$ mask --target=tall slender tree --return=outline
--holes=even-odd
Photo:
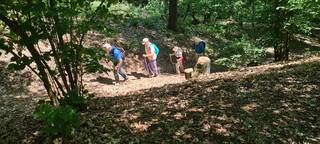
[[[168,25],[167,27],[172,30],[177,30],[177,26],[178,14],[178,0],[169,0],[169,16]]]

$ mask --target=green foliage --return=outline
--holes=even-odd
[[[312,10],[314,9],[310,9],[307,4],[299,0],[289,0],[287,4],[281,7],[276,8],[281,11],[283,11],[287,13],[287,18],[285,22],[284,21],[284,26],[283,28],[291,32],[292,33],[299,33],[310,34],[311,28],[312,28],[312,24],[310,20],[313,18],[313,14],[315,14],[316,13]]]
[[[87,48],[83,50],[84,55],[83,55],[85,70],[88,73],[94,73],[98,72],[101,73],[110,71],[110,70],[106,68],[102,65],[100,63],[101,60],[104,59],[106,60],[107,58],[107,56],[104,50],[100,48]]]
[[[23,70],[26,66],[31,64],[34,61],[28,57],[24,56],[23,57],[13,56],[11,59],[11,61],[13,61],[16,63],[11,63],[8,65],[8,69],[15,70]]]
[[[41,101],[37,107],[34,113],[35,120],[36,119],[41,121],[45,123],[44,124],[43,132],[48,136],[53,137],[59,137],[63,136],[64,137],[71,136],[75,129],[80,127],[80,120],[79,116],[74,109],[70,106],[66,105],[57,107],[53,107],[50,102]]]
[[[262,62],[262,60],[265,56],[265,52],[263,48],[258,46],[244,37],[243,38],[234,40],[234,41],[229,42],[226,46],[221,48],[217,50],[218,55],[218,59],[215,62],[215,63],[226,66],[230,68],[234,68],[239,65],[256,65]]]
[[[150,0],[148,4],[144,7],[143,6],[143,11],[148,13],[151,16],[156,17],[160,17],[162,14],[163,16],[163,14],[167,8],[166,6],[167,6],[165,1],[157,0]]]
[[[84,95],[83,93],[83,96],[79,96],[77,92],[76,91],[72,91],[70,92],[66,94],[65,94],[64,98],[60,100],[60,104],[63,106],[70,106],[75,109],[79,111],[79,110],[83,110],[87,108],[86,107],[89,99],[90,100],[92,97],[92,95],[89,95],[86,91]]]
[[[225,66],[231,69],[236,68],[236,66],[233,60],[229,58],[220,58],[216,60],[215,59],[214,63]]]
[[[129,26],[135,26],[135,27],[139,26],[143,26],[149,28],[155,29],[164,28],[166,22],[159,20],[163,14],[163,13],[166,9],[166,4],[162,1],[154,0],[150,0],[147,5],[141,6],[137,6],[127,2],[117,3],[110,6],[109,10],[110,14],[113,18],[111,18],[115,21],[124,20],[128,23]]]
[[[148,4],[142,7],[143,6],[136,6],[132,4],[126,2],[118,3],[111,5],[109,9],[110,15],[116,16],[116,19],[120,19],[139,18],[145,19],[151,17],[160,17],[165,9],[165,6],[163,2],[156,0],[151,0]]]
[[[110,28],[105,28],[105,24],[98,20],[103,16],[108,14],[107,9],[111,4],[118,0],[99,1],[91,0],[87,1],[79,0],[70,1],[66,0],[53,1],[49,0],[35,1],[34,0],[22,1],[13,0],[4,2],[0,4],[0,15],[1,27],[7,30],[1,30],[2,35],[0,41],[0,49],[13,55],[11,62],[8,67],[15,70],[21,70],[28,67],[42,80],[50,98],[54,105],[58,105],[58,96],[63,97],[65,93],[72,95],[66,99],[75,100],[73,104],[77,105],[83,99],[75,97],[70,93],[77,92],[77,96],[82,96],[84,89],[83,83],[81,82],[84,71],[89,72],[95,72],[101,70],[107,70],[98,63],[100,57],[94,52],[88,52],[84,46],[85,40],[85,36],[89,30],[103,25],[104,31],[109,34],[116,33],[117,31],[110,32]],[[45,43],[45,48],[39,44]]]
[[[216,1],[200,0],[196,1],[192,0],[180,0],[179,2],[180,8],[179,6],[179,11],[182,12],[182,17],[194,17],[205,23],[209,22],[213,22],[219,19],[223,19],[228,17],[232,12],[234,2],[226,1]]]

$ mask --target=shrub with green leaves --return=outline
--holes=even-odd
[[[101,73],[110,71],[110,70],[106,68],[102,65],[101,65],[99,61],[103,59],[107,59],[108,55],[106,55],[105,51],[101,48],[87,48],[83,49],[84,56],[83,54],[84,63],[84,68],[86,73],[97,73],[95,72]]]
[[[82,110],[86,108],[87,104],[87,99],[89,98],[85,98],[87,97],[77,95],[77,92],[71,91],[70,93],[66,94],[64,98],[60,100],[60,104],[65,106],[67,105],[72,107],[77,110]]]
[[[126,2],[118,3],[111,5],[109,9],[110,15],[114,16],[115,20],[127,20],[130,27],[131,26],[144,26],[148,28],[158,29],[164,27],[165,23],[164,21],[158,21],[166,10],[166,7],[165,2],[154,0],[151,1],[149,1],[147,5],[141,6],[137,6],[133,4]]]
[[[36,109],[34,113],[34,115],[35,119],[39,120],[43,122],[44,122],[44,126],[43,131],[47,136],[52,137],[66,137],[71,136],[71,135],[74,131],[76,128],[80,127],[80,122],[79,113],[78,115],[75,109],[74,109],[70,106],[66,105],[62,105],[58,107],[51,106],[53,105],[48,102],[42,101],[41,101],[39,105]]]
[[[229,58],[221,58],[216,60],[215,59],[214,63],[225,66],[229,68],[235,68],[236,66],[234,62]]]
[[[246,65],[244,66],[251,65],[256,65],[262,62],[262,58],[263,59],[265,55],[265,51],[263,47],[259,46],[253,42],[244,37],[240,38],[230,42],[223,48],[217,50],[219,58],[215,61],[215,63],[226,66],[230,68],[235,68],[240,65]]]

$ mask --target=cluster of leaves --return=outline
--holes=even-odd
[[[105,59],[109,58],[108,57],[105,52],[102,48],[85,48],[87,49],[83,49],[84,55],[83,55],[85,71],[89,73],[94,73],[98,72],[101,73],[111,71],[105,67],[104,66],[100,64],[100,60]]]
[[[75,129],[80,127],[80,119],[79,115],[76,111],[75,109],[68,105],[62,105],[58,107],[54,107],[50,102],[44,101],[40,101],[38,106],[35,111],[34,114],[35,119],[39,120],[43,122],[44,122],[44,126],[43,131],[47,136],[52,137],[71,136]]]
[[[71,136],[74,132],[75,129],[79,128],[80,124],[80,116],[78,112],[86,109],[89,101],[93,96],[94,95],[89,94],[87,90],[85,90],[83,96],[79,96],[76,91],[72,91],[65,95],[63,99],[60,100],[60,106],[58,107],[54,107],[50,101],[44,101],[42,100],[38,102],[38,105],[35,110],[34,115],[35,119],[40,121],[44,123],[44,127],[42,130],[46,136],[53,137],[53,138],[58,137],[66,137]]]
[[[197,17],[203,21],[207,21],[203,19],[207,19],[210,21],[214,21],[219,18],[223,18],[227,17],[229,7],[233,5],[228,4],[227,5],[228,1],[215,1],[201,0],[197,1],[189,0],[181,0],[179,5],[179,11],[183,12],[183,17],[192,16]],[[210,16],[207,18],[205,17]]]
[[[111,5],[108,10],[109,10],[111,16],[115,18],[114,20],[116,21],[121,20],[126,20],[130,26],[142,26],[150,28],[164,28],[164,22],[159,20],[162,16],[166,10],[166,3],[162,1],[155,0],[151,0],[153,1],[149,1],[146,5],[137,5],[139,6],[126,2],[116,3]]]
[[[276,55],[282,55],[280,59],[288,59],[283,55],[288,55],[288,37],[291,37],[296,34],[309,34],[313,27],[318,26],[319,18],[319,0],[309,0],[305,1],[297,0],[278,0],[274,1],[254,0],[238,0],[234,1],[230,0],[224,1],[220,0],[212,1],[201,0],[197,1],[187,0],[181,0],[179,6],[179,11],[183,13],[180,17],[180,25],[183,27],[193,24],[201,25],[204,31],[213,27],[212,25],[224,24],[229,25],[231,24],[238,25],[237,29],[233,30],[234,29],[222,28],[226,31],[215,31],[215,33],[209,32],[202,32],[197,35],[207,36],[209,34],[214,35],[219,38],[226,38],[230,40],[229,29],[232,32],[242,30],[243,33],[247,33],[244,31],[252,32],[248,35],[255,35],[254,39],[258,37],[262,45],[267,42],[276,49]],[[264,31],[258,36],[257,37],[256,31]],[[232,38],[231,41],[235,41]]]
[[[1,27],[6,31],[1,31],[0,44],[0,49],[13,55],[9,68],[16,70],[22,70],[27,67],[42,80],[51,102],[42,102],[35,112],[35,118],[45,122],[44,132],[50,136],[69,136],[73,129],[78,127],[79,119],[77,111],[85,108],[86,106],[88,92],[85,89],[82,81],[82,77],[85,72],[94,72],[108,70],[100,65],[98,61],[102,58],[101,54],[93,50],[89,50],[83,46],[85,34],[91,29],[95,19],[99,17],[111,3],[116,1],[96,1],[92,0],[88,1],[77,0],[73,1],[61,0],[57,1],[47,0],[37,1],[33,0],[23,1],[11,0],[13,1],[6,1],[0,4],[0,15]],[[47,45],[46,48],[38,46],[40,42]]]
[[[235,40],[230,42],[223,47],[215,51],[218,53],[218,58],[215,62],[215,63],[226,66],[230,68],[235,68],[240,65],[256,65],[261,63],[263,58],[265,57],[265,51],[263,47],[259,46],[258,46],[249,40],[244,37]]]
[[[78,111],[85,110],[87,106],[88,101],[94,96],[91,94],[89,94],[88,90],[84,90],[83,95],[84,96],[80,96],[76,93],[78,92],[72,91],[65,95],[63,99],[60,100],[60,104],[63,106],[65,105],[70,106],[76,110]]]

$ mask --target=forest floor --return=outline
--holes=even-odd
[[[320,83],[319,79],[320,73],[320,57],[312,57],[293,62],[273,64],[247,68],[238,71],[214,73],[208,76],[197,79],[176,84],[169,84],[162,87],[149,89],[142,92],[129,94],[124,96],[107,98],[101,97],[94,99],[91,103],[88,111],[82,114],[86,120],[76,134],[76,138],[66,142],[75,143],[105,143],[109,142],[113,143],[296,143],[320,143],[320,125],[319,121],[320,111]],[[155,79],[153,83],[160,81]]]
[[[320,124],[318,119],[320,115],[320,80],[320,57],[315,56],[285,63],[275,63],[225,72],[218,72],[192,80],[186,81],[182,75],[168,74],[162,74],[155,78],[146,78],[144,74],[130,72],[130,80],[119,85],[112,85],[112,75],[98,74],[85,76],[85,81],[88,89],[97,95],[90,103],[88,110],[81,114],[83,119],[80,130],[75,133],[72,139],[65,140],[66,143],[101,143],[114,142],[127,143],[131,142],[138,143],[197,143],[202,142],[207,143],[224,142],[247,143],[274,142],[278,143],[305,142],[315,143],[320,142]],[[3,69],[7,62],[1,61],[1,67],[0,104],[1,108],[0,115],[1,122],[0,127],[0,143],[32,143],[41,141],[42,135],[40,131],[41,125],[33,119],[32,113],[36,103],[40,99],[45,99],[45,93],[39,81],[28,72],[11,72]]]

